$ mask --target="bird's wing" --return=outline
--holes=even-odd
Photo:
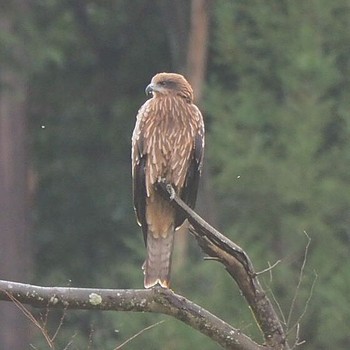
[[[146,178],[145,171],[147,156],[144,151],[144,143],[142,131],[142,127],[144,120],[145,108],[142,107],[139,111],[137,116],[137,120],[133,134],[132,139],[132,167],[133,189],[133,199],[134,207],[138,223],[142,227],[145,244],[146,244],[147,234],[146,209],[146,199],[147,195],[146,190]]]
[[[197,130],[193,141],[193,146],[188,165],[188,167],[184,184],[180,192],[180,197],[192,210],[195,206],[197,195],[198,190],[199,180],[201,173],[203,161],[204,149],[204,124],[201,115],[197,107],[195,111],[197,115],[194,119],[194,123],[193,127]],[[176,217],[175,223],[175,227],[179,227],[184,222],[185,218],[184,216],[178,213]]]

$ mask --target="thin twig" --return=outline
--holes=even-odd
[[[92,345],[93,345],[93,340],[94,328],[92,323],[91,325],[89,337],[88,347],[87,350],[90,350]]]
[[[55,347],[46,330],[40,324],[28,309],[11,294],[9,292],[5,291],[6,294],[20,311],[37,327],[39,328],[51,349],[54,349]]]
[[[296,344],[298,344],[300,340],[300,325],[298,322],[296,325],[296,332],[295,343],[292,348],[292,350],[297,346]]]
[[[257,272],[255,272],[255,276],[256,275],[258,276],[267,272],[269,272],[278,265],[281,261],[282,260],[278,260],[272,265],[269,264],[269,267],[261,271]]]
[[[145,328],[140,331],[125,341],[113,350],[119,350],[128,343],[146,331],[151,329],[160,324],[164,323],[165,321],[166,320],[162,320]]]
[[[306,301],[304,308],[302,312],[298,318],[295,324],[288,330],[287,334],[289,334],[291,330],[298,326],[305,315],[307,311],[307,309],[313,295],[314,290],[318,276],[316,272],[317,271],[314,271],[315,275],[315,277],[311,286],[308,298]],[[292,349],[296,346],[296,344],[300,344],[297,338],[295,344]]]
[[[61,316],[60,321],[58,326],[54,334],[51,338],[51,339],[53,342],[56,338],[63,324],[63,323],[67,309],[66,306],[63,311],[62,318]]]
[[[74,339],[77,335],[77,332],[75,332],[71,337],[70,341],[69,341],[63,350],[68,350],[69,348],[73,343]]]
[[[205,261],[220,261],[220,259],[216,257],[206,256],[204,256],[203,259]]]
[[[301,341],[299,341],[300,337],[300,325],[301,324],[297,323],[296,328],[296,339],[294,344],[292,348],[290,349],[292,350],[296,348],[296,347],[301,345],[307,342],[305,340]]]
[[[265,283],[265,285],[268,289],[269,293],[271,296],[274,303],[277,307],[278,311],[280,315],[281,321],[284,326],[286,326],[286,321],[284,313],[280,304],[275,296],[275,295],[271,287],[273,281],[273,277],[272,270],[275,266],[281,262],[283,260],[278,260],[271,266],[270,262],[268,261],[269,268],[264,270],[258,273],[262,273],[268,271],[269,273],[270,279],[268,284]]]
[[[269,291],[272,298],[275,304],[276,305],[281,318],[282,318],[282,322],[285,327],[286,325],[286,321],[284,313],[280,304],[274,294],[271,288],[269,288]]]
[[[298,283],[294,294],[290,308],[290,309],[287,320],[287,328],[289,328],[296,301],[298,296],[302,281],[304,274],[304,270],[306,265],[307,259],[308,251],[311,241],[311,239],[309,235],[308,235],[306,231],[304,231],[305,236],[307,237],[308,241],[305,248],[303,262],[300,271]]]
[[[263,347],[255,342],[246,335],[214,315],[207,310],[194,303],[182,296],[177,294],[170,290],[162,288],[142,289],[138,290],[132,289],[109,289],[58,287],[45,287],[9,281],[0,280],[0,300],[15,301],[10,296],[16,296],[16,300],[20,303],[42,308],[48,307],[58,309],[103,310],[145,312],[161,313],[174,317],[211,338],[223,347],[227,349],[244,350],[257,350]],[[45,333],[45,331],[39,323],[34,319],[37,326]],[[46,334],[46,339],[50,342],[50,337]],[[51,350],[55,347],[51,342]]]
[[[40,319],[44,328],[46,328],[47,322],[48,322],[49,312],[50,310],[48,306],[47,305],[45,314],[44,316],[41,312],[40,315]]]
[[[269,271],[270,281],[270,286],[272,284],[273,280],[273,276],[272,269]],[[268,262],[268,265],[271,266],[270,262]]]

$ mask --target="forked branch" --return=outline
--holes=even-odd
[[[262,288],[249,258],[245,251],[211,226],[181,200],[176,194],[173,188],[169,185],[163,182],[158,182],[158,188],[171,203],[188,218],[188,220],[191,225],[190,231],[194,236],[204,252],[222,263],[226,269],[236,282],[254,314],[256,320],[263,334],[267,346],[273,349],[281,349],[286,350],[290,348],[286,341],[286,335],[281,323],[273,307],[271,302]]]
[[[182,296],[177,294],[170,290],[161,288],[155,288],[144,290],[128,290],[75,288],[65,287],[43,287],[6,281],[0,281],[0,300],[12,301],[18,306],[26,304],[36,307],[43,308],[106,310],[161,313],[172,316],[206,335],[226,349],[239,350],[290,350],[284,330],[272,305],[261,286],[252,264],[245,251],[212,227],[182,201],[175,193],[171,186],[164,183],[159,183],[158,188],[177,210],[181,211],[188,219],[191,225],[190,230],[197,240],[203,251],[207,253],[211,258],[221,262],[229,273],[233,277],[252,310],[265,339],[265,345],[257,344],[239,330],[234,328],[214,315]]]
[[[170,290],[161,288],[145,289],[140,290],[114,289],[101,289],[58,287],[43,287],[6,281],[0,281],[0,299],[22,304],[28,304],[34,307],[45,308],[92,310],[105,310],[160,313],[172,316],[185,323],[195,329],[206,335],[226,349],[239,350],[261,350],[265,348],[253,342],[250,338],[209,312],[182,296],[177,294]]]

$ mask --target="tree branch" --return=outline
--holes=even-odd
[[[267,345],[273,349],[282,349],[286,350],[291,349],[286,342],[286,335],[281,323],[273,307],[271,302],[262,288],[249,258],[245,251],[211,226],[181,200],[176,194],[173,188],[169,185],[163,182],[158,182],[158,188],[167,199],[173,204],[176,209],[180,211],[185,215],[192,226],[189,231],[194,235],[202,250],[211,257],[221,262],[229,273],[235,280],[248,303],[263,334]]]
[[[172,316],[188,325],[206,335],[226,349],[239,350],[261,350],[267,348],[257,344],[239,330],[232,327],[214,315],[182,296],[177,294],[170,290],[162,288],[135,290],[96,289],[86,288],[54,287],[43,287],[27,284],[5,281],[0,281],[0,300],[12,301],[23,304],[28,304],[34,307],[45,308],[99,310],[127,311],[160,313]]]
[[[0,300],[12,301],[16,304],[28,304],[34,307],[69,309],[89,309],[160,313],[172,316],[206,335],[226,349],[241,350],[289,350],[290,346],[286,342],[286,335],[281,323],[269,299],[259,283],[257,275],[249,258],[245,251],[212,227],[182,201],[176,194],[173,188],[165,183],[161,182],[157,184],[158,190],[169,200],[176,209],[181,211],[188,219],[191,225],[190,232],[194,235],[202,249],[210,258],[221,262],[229,273],[235,280],[248,303],[264,336],[266,345],[258,345],[247,336],[204,309],[182,296],[176,294],[172,291],[158,287],[144,290],[125,290],[53,287],[43,287],[6,281],[0,281]]]

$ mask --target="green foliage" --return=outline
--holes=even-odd
[[[148,79],[147,65],[142,66],[144,73],[137,70],[138,65],[135,60],[135,50],[141,39],[124,41],[125,32],[132,29],[126,10],[138,15],[143,3],[135,2],[130,9],[126,7],[127,2],[119,2],[118,6],[112,2],[101,5],[97,2],[88,7],[76,5],[63,5],[58,1],[47,4],[38,3],[38,30],[45,32],[38,41],[51,43],[51,48],[43,48],[45,61],[40,70],[33,71],[32,122],[37,166],[39,170],[39,186],[37,220],[39,227],[38,236],[39,276],[52,273],[61,265],[63,256],[70,271],[70,277],[76,285],[96,285],[102,279],[100,274],[105,271],[106,260],[116,271],[110,271],[111,276],[118,274],[118,263],[127,257],[135,256],[134,265],[141,265],[141,256],[131,254],[132,248],[127,243],[130,235],[137,237],[141,246],[142,240],[134,220],[131,201],[130,158],[130,137],[136,112],[141,100],[142,89],[132,92],[130,80],[136,81],[142,87]],[[128,286],[119,276],[116,281],[107,283],[113,287]],[[125,62],[135,65],[134,76],[124,68]],[[45,54],[45,49],[55,53],[58,60],[52,58],[51,54]],[[86,30],[93,30],[94,37],[87,36]],[[144,26],[149,26],[145,20]],[[125,46],[124,51],[119,48]]]
[[[212,117],[209,153],[215,179],[223,205],[222,219],[234,238],[244,246],[261,267],[277,259],[283,259],[283,263],[274,273],[273,289],[284,310],[288,310],[296,283],[305,245],[302,232],[307,231],[313,241],[307,265],[318,272],[319,278],[309,309],[311,317],[302,324],[303,334],[309,344],[307,348],[343,348],[348,335],[341,327],[334,330],[335,317],[323,317],[331,309],[343,323],[347,316],[348,300],[344,299],[348,283],[345,270],[350,268],[348,259],[349,253],[348,213],[350,209],[349,174],[349,102],[344,97],[349,91],[348,64],[343,61],[344,48],[338,38],[349,40],[349,25],[344,22],[344,18],[349,18],[349,9],[343,1],[331,2],[306,2],[277,1],[269,2],[220,1],[216,8],[215,57],[206,107]],[[299,293],[305,297],[298,302],[296,313],[301,312],[311,285],[306,282]],[[327,328],[332,330],[332,334],[324,335]],[[314,318],[321,320],[315,325]],[[340,20],[345,26],[337,25]]]
[[[349,79],[350,8],[345,0],[296,1],[284,0],[263,1],[219,0],[212,4],[212,21],[207,91],[204,96],[208,136],[206,145],[207,159],[212,174],[221,230],[248,251],[258,271],[278,259],[283,260],[270,274],[262,275],[266,288],[274,294],[287,318],[298,280],[306,243],[304,230],[312,239],[302,285],[292,315],[291,326],[305,308],[316,269],[318,279],[301,326],[301,339],[306,339],[308,349],[348,348],[349,300],[349,268],[350,152],[349,122],[350,118]],[[23,42],[28,61],[30,126],[33,155],[32,163],[39,179],[33,212],[36,267],[34,282],[46,285],[65,285],[117,288],[140,288],[142,284],[142,264],[145,252],[141,233],[135,222],[131,200],[130,157],[130,139],[137,109],[145,99],[143,89],[156,71],[172,70],[169,45],[160,3],[138,0],[31,1],[31,16],[25,17],[10,6],[8,12],[17,18],[17,25],[12,37],[0,33],[0,58],[8,64],[7,48],[16,40]],[[164,316],[128,313],[76,312],[66,311],[55,341],[57,348],[66,348],[70,341],[75,349],[112,349],[144,328],[161,320],[165,321],[136,338],[123,348],[163,349],[218,349],[208,339],[177,321]],[[191,241],[188,260],[183,268],[173,273],[174,291],[181,293],[259,341],[261,337],[249,310],[233,282],[219,264],[202,261],[197,244]],[[62,313],[50,311],[47,326],[52,335],[60,323]],[[49,348],[39,333],[34,345],[39,349]]]

